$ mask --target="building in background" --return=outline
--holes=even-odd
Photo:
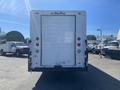
[[[118,39],[120,42],[120,29],[119,29],[117,37],[117,41]]]
[[[102,37],[102,41],[108,40],[109,41],[116,40],[116,37],[112,35],[103,35]],[[97,36],[97,40],[100,40],[101,37],[99,36]]]

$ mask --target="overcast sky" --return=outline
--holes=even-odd
[[[45,10],[85,10],[87,13],[87,33],[90,34],[95,34],[97,35],[98,33],[96,29],[99,28],[101,28],[102,29],[104,34],[112,34],[116,35],[120,26],[120,0],[0,0],[0,27],[6,32],[13,30],[15,30],[19,31],[25,35],[25,37],[28,37],[29,35],[29,14],[30,10],[34,9]]]

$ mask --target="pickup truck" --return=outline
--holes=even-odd
[[[9,41],[8,42],[0,43],[0,54],[2,55],[6,55],[7,53],[11,53],[16,56],[18,57],[22,54],[28,54],[29,50],[29,47],[25,44],[23,43],[25,42],[23,42]]]
[[[110,57],[114,59],[120,59],[120,46],[119,41],[110,41],[107,46],[106,45],[103,49],[103,53],[104,52],[106,57]]]

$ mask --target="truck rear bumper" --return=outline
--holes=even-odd
[[[27,52],[20,52],[20,54],[30,54]]]
[[[31,72],[31,71],[34,72],[47,71],[87,71],[88,69],[87,65],[86,67],[61,67],[47,68],[33,68],[35,69],[28,68],[28,71]]]

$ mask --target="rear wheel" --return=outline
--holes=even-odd
[[[0,55],[2,55],[2,50],[0,50]]]
[[[18,57],[20,57],[20,54],[19,50],[16,50],[15,56]]]
[[[94,50],[91,51],[93,52],[91,53],[96,54],[96,51]]]
[[[5,51],[4,53],[3,51],[4,50],[0,50],[0,55],[6,55]]]

